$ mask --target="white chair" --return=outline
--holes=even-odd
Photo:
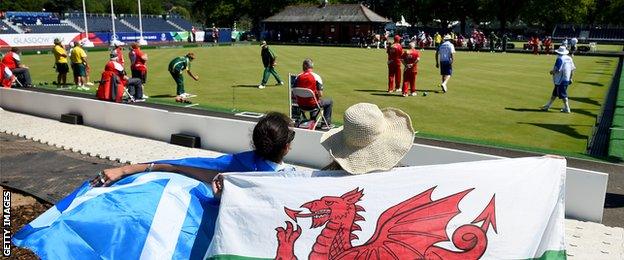
[[[312,129],[316,129],[317,125],[321,121],[327,125],[329,124],[323,114],[323,110],[319,103],[318,98],[317,100],[315,93],[310,89],[306,88],[302,88],[294,87],[296,88],[292,88],[292,95],[297,98],[313,98],[315,103],[316,103],[316,107],[312,108],[302,107],[304,106],[299,105],[299,109],[300,109],[302,113],[309,112],[310,114],[317,113],[317,119],[314,124],[312,128]],[[318,115],[320,115],[321,120],[318,120]]]

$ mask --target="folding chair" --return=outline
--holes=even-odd
[[[314,108],[307,108],[300,105],[298,106],[302,113],[303,114],[305,115],[305,112],[309,112],[312,116],[313,113],[317,113],[317,119],[319,114],[320,114],[320,116],[321,120],[316,119],[311,129],[315,130],[318,124],[322,119],[322,122],[328,125],[328,123],[323,113],[324,112],[317,99],[315,94],[311,89],[305,88],[299,88],[295,87],[297,88],[292,88],[292,95],[297,98],[313,98],[315,103],[316,103],[316,107]]]

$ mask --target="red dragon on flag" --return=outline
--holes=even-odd
[[[491,225],[496,233],[495,204],[495,194],[481,214],[470,224],[464,224],[455,230],[450,240],[446,233],[447,226],[450,220],[461,212],[458,207],[459,203],[473,188],[433,201],[431,197],[435,186],[384,211],[379,217],[374,234],[366,243],[354,247],[351,241],[359,237],[352,232],[362,230],[355,222],[366,220],[358,213],[366,210],[356,203],[364,196],[363,190],[358,188],[348,192],[339,197],[327,196],[305,203],[300,207],[308,209],[310,213],[284,208],[287,215],[296,222],[298,218],[312,218],[311,229],[326,225],[316,240],[309,255],[309,259],[470,259],[478,259],[483,255],[487,247],[487,231]],[[285,260],[297,259],[294,253],[294,244],[303,231],[299,226],[295,229],[288,220],[285,227],[276,227],[278,243],[276,259]],[[453,251],[434,245],[444,241],[451,241],[460,251]],[[482,222],[480,226],[475,224]]]

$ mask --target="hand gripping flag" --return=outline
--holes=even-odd
[[[275,175],[238,173],[225,174],[224,190],[213,240],[206,257],[217,259],[440,259],[565,259],[564,220],[565,160],[549,158],[520,158],[429,166],[397,168],[391,171],[359,175],[341,176],[340,172],[295,172]]]
[[[178,174],[162,172],[152,172],[135,174],[122,179],[109,187],[93,188],[86,182],[43,214],[16,233],[13,238],[14,245],[29,248],[43,259],[196,259],[204,256],[213,234],[219,202],[214,199],[211,187],[201,182]],[[191,158],[154,162],[193,167],[220,172],[239,171],[275,171],[276,169],[253,152],[246,152],[232,155],[226,155],[216,158]]]

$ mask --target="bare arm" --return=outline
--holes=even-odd
[[[120,167],[103,170],[103,176],[97,176],[91,181],[91,185],[95,187],[104,186],[108,186],[124,177],[141,172],[150,171],[150,164],[135,164],[133,165],[128,165]],[[171,172],[180,174],[205,182],[211,182],[217,174],[217,172],[190,167],[178,166],[167,164],[155,164],[151,167],[151,171],[156,171]],[[102,184],[101,179],[105,179]]]
[[[196,81],[200,80],[199,79],[199,77],[195,75],[189,70],[187,70],[187,74],[191,77]]]

